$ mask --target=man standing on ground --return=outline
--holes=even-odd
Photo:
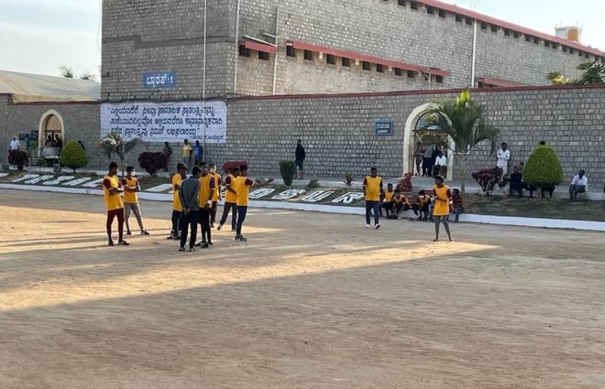
[[[499,151],[498,149],[497,156],[497,167],[501,168],[503,172],[503,176],[507,174],[508,172],[508,164],[511,156],[510,151],[506,142],[503,142]]]
[[[227,177],[225,181],[226,190],[225,195],[225,201],[223,213],[222,217],[219,224],[217,228],[219,232],[226,221],[230,211],[232,212],[232,231],[236,231],[236,223],[237,211],[236,207],[237,199],[237,193],[235,187],[237,178],[240,173],[239,167],[234,167],[231,173]]]
[[[195,144],[193,147],[194,158],[194,162],[195,166],[200,166],[200,165],[203,161],[203,147],[200,143],[198,139],[197,141],[196,139]]]
[[[12,151],[18,151],[20,148],[20,143],[16,136],[15,135],[9,145],[9,152]]]
[[[137,193],[140,192],[140,185],[137,178],[135,178],[135,170],[133,166],[127,166],[127,173],[125,177],[122,181],[122,185],[124,186],[124,197],[125,215],[126,235],[132,235],[129,225],[130,210],[132,210],[135,216],[140,229],[140,235],[150,235],[145,229],[142,221]]]
[[[199,188],[199,222],[201,225],[201,232],[202,240],[200,244],[201,248],[208,248],[212,246],[210,221],[213,195],[215,190],[214,185],[214,177],[208,173],[208,167],[203,161],[200,167],[201,175],[199,178],[200,187]]]
[[[586,193],[588,183],[588,179],[585,175],[585,170],[580,170],[578,174],[573,178],[569,189],[570,199],[572,201],[577,200],[577,193]]]
[[[212,200],[211,217],[211,221],[210,221],[212,230],[215,227],[218,204],[220,200],[220,196],[222,181],[220,174],[217,173],[216,164],[209,164],[210,169],[209,170],[213,180],[214,180],[214,188]]]
[[[186,164],[188,168],[192,168],[192,153],[193,149],[186,138],[183,143],[182,150],[182,162]]]
[[[196,239],[199,208],[199,188],[200,184],[199,180],[200,172],[200,168],[196,166],[192,170],[192,175],[181,183],[179,194],[179,200],[183,207],[183,218],[179,251],[185,251],[185,245],[187,241],[187,236],[189,229],[191,233],[189,248],[189,252],[195,251],[194,247]]]
[[[173,175],[172,180],[173,202],[173,208],[172,215],[171,219],[172,225],[171,235],[166,238],[169,239],[179,240],[182,227],[182,212],[183,210],[179,195],[180,187],[181,183],[187,178],[187,169],[186,165],[182,163],[177,163],[177,172]]]
[[[366,205],[366,228],[370,228],[370,212],[373,211],[374,217],[374,229],[380,229],[379,212],[380,199],[383,188],[382,178],[377,175],[377,167],[371,167],[370,176],[366,177],[363,183],[363,187]]]
[[[124,215],[124,205],[121,194],[123,190],[121,183],[117,177],[118,169],[118,164],[112,161],[109,165],[109,169],[108,173],[103,180],[103,189],[104,197],[107,213],[106,229],[108,238],[108,246],[114,246],[114,243],[112,239],[112,227],[113,221],[117,216],[118,222],[118,232],[119,236],[118,245],[126,246],[130,245],[123,239]]]
[[[259,187],[265,186],[273,182],[273,178],[270,178],[263,183],[256,183],[247,177],[248,173],[248,168],[245,164],[240,167],[240,175],[236,180],[236,187],[237,199],[236,203],[238,216],[237,217],[237,224],[235,240],[242,242],[247,242],[247,238],[242,235],[242,229],[247,213],[249,198],[249,189],[254,186]]]
[[[298,139],[295,154],[295,162],[298,169],[300,173],[300,177],[297,176],[298,179],[303,180],[304,178],[304,174],[303,169],[304,161],[306,157],[306,153],[304,147],[303,148],[301,139]]]
[[[430,177],[432,173],[432,157],[434,150],[434,145],[430,145],[425,148],[423,156],[422,169],[423,173],[421,174],[425,177]]]

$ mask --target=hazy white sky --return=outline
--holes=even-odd
[[[59,75],[59,67],[63,65],[71,67],[79,73],[91,72],[96,74],[101,63],[100,44],[101,0],[0,0],[0,69],[51,75]],[[444,0],[463,7],[472,8],[479,12],[547,33],[554,34],[554,25],[580,25],[584,28],[582,43],[605,50],[605,0],[507,0]]]

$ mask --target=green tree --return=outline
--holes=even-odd
[[[96,78],[94,74],[86,72],[85,73],[77,74],[76,73],[71,67],[61,66],[59,69],[62,77],[67,78],[74,79],[78,79],[96,82]]]
[[[560,184],[564,180],[563,172],[559,158],[556,152],[550,146],[539,146],[531,153],[523,170],[523,179],[528,184],[539,188],[555,186]]]
[[[466,163],[473,150],[477,149],[480,143],[486,141],[490,142],[490,152],[494,152],[496,148],[496,141],[501,131],[486,122],[486,106],[471,99],[470,91],[465,90],[456,98],[433,103],[421,114],[427,116],[432,125],[438,126],[453,142],[453,148],[449,143],[444,141],[441,145],[452,151],[460,169],[461,190],[463,194],[466,186]]]
[[[120,135],[116,132],[110,132],[99,142],[99,147],[110,160],[114,154],[120,159],[120,165],[123,170],[124,168],[124,162],[126,155],[136,148],[136,146],[143,142],[143,140],[139,138],[135,138],[127,142],[124,141]]]
[[[69,141],[63,148],[60,157],[61,163],[66,166],[72,169],[75,174],[77,169],[84,167],[88,164],[88,159],[85,151],[80,144],[76,141]]]
[[[547,74],[546,79],[553,85],[577,85],[598,84],[605,83],[605,64],[600,63],[596,60],[581,63],[575,68],[583,72],[581,76],[577,79],[565,77],[560,71],[552,71]]]

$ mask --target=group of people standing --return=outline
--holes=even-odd
[[[447,176],[447,155],[445,150],[442,146],[428,145],[423,146],[419,144],[417,148],[416,159],[416,175],[426,177],[434,177],[438,175],[445,177]]]

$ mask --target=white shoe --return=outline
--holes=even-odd
[[[366,224],[365,228],[367,228],[367,229],[371,227],[370,224]]]
[[[377,230],[382,226],[380,224],[376,224],[374,228]]]

